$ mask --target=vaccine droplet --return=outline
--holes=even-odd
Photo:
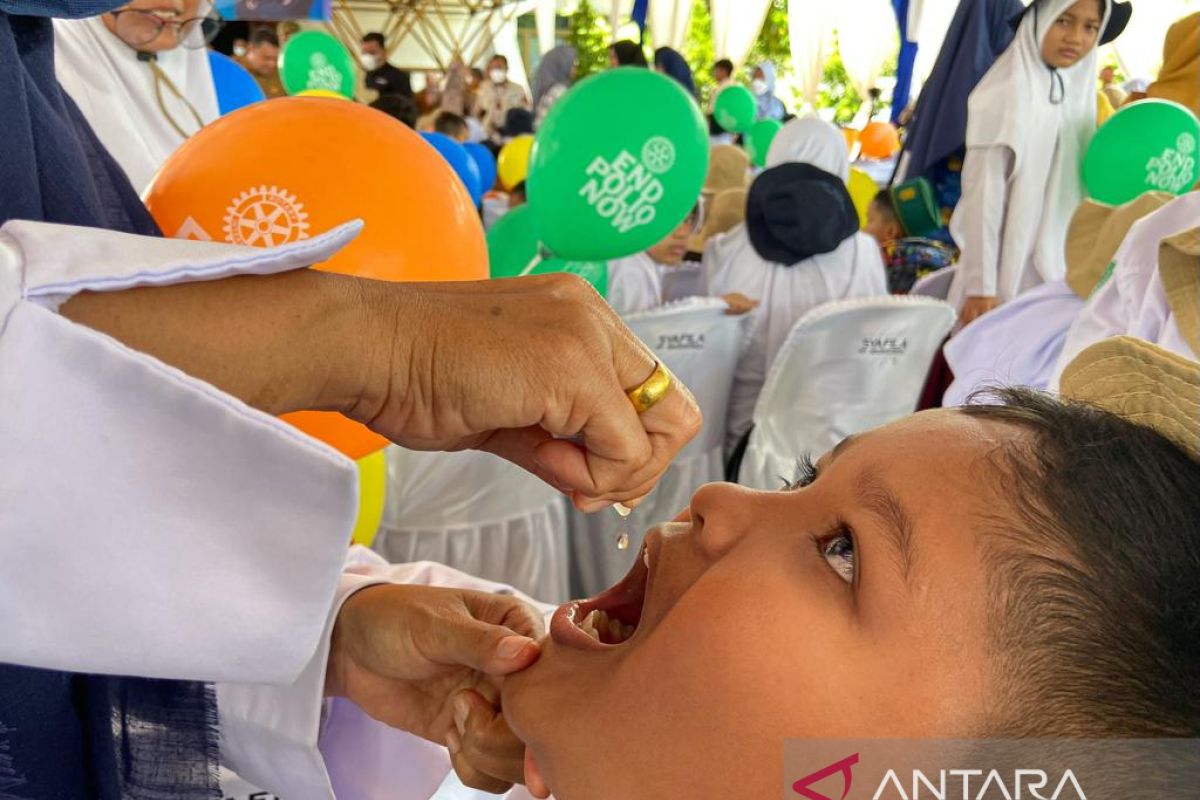
[[[613,507],[620,517],[627,518],[633,511],[622,503],[615,503]]]
[[[623,551],[628,549],[630,542],[630,538],[627,532],[622,532],[617,536],[616,545],[619,550]]]

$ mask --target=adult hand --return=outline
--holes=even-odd
[[[995,309],[1000,303],[999,298],[992,296],[971,296],[966,299],[960,313],[960,324],[965,327],[979,317]]]
[[[595,510],[619,501],[632,505],[651,490],[676,454],[699,430],[702,416],[688,390],[677,381],[661,401],[639,417],[625,393],[651,377],[657,360],[611,309],[585,282],[573,275],[545,275],[505,281],[408,285],[375,284],[378,307],[369,316],[390,326],[391,351],[348,413],[397,443],[414,449],[437,450],[479,449],[501,455],[572,495],[581,510]]]
[[[345,601],[334,627],[326,681],[326,695],[347,698],[369,715],[389,725],[450,747],[455,768],[468,785],[490,791],[504,791],[521,777],[525,749],[492,708],[498,697],[497,679],[531,665],[541,653],[535,640],[545,632],[542,616],[520,600],[508,596],[434,587],[385,584],[362,589]]]

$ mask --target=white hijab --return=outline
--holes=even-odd
[[[1082,199],[1081,165],[1095,128],[1097,57],[1096,47],[1068,69],[1054,69],[1047,65],[1041,56],[1042,42],[1051,25],[1077,0],[1035,0],[1021,21],[1012,45],[1000,56],[968,98],[967,150],[1002,146],[1010,149],[1014,156],[1002,226],[997,294],[1001,297],[1015,297],[1023,287],[1018,284],[1029,260],[1044,282],[1062,277],[1065,270],[1065,242],[1068,223]],[[1104,30],[1111,13],[1111,0],[1105,0],[1100,30]]]
[[[136,52],[107,29],[99,17],[75,20],[54,19],[57,77],[97,134],[98,138],[122,167],[139,193],[147,187],[160,166],[185,140],[166,117],[156,98],[154,75],[148,63],[139,60]],[[199,129],[188,102],[205,125],[219,117],[216,93],[206,50],[178,48],[157,53],[157,64],[187,101],[183,102],[166,86],[161,87],[162,102],[176,124],[190,136]]]
[[[809,164],[841,178],[843,182],[848,182],[850,168],[844,135],[831,124],[815,117],[792,119],[778,132],[769,149],[765,167],[770,168],[786,163],[802,163]]]
[[[846,238],[834,251],[813,256],[790,267],[764,260],[753,248],[744,223],[707,243],[703,257],[709,294],[718,297],[735,291],[761,303],[750,315],[749,343],[736,372],[729,413],[727,445],[736,441],[750,425],[753,409],[766,373],[793,326],[807,312],[824,303],[840,299],[887,295],[886,277],[877,241],[860,231]],[[790,162],[806,163],[848,181],[849,165],[844,137],[834,126],[817,118],[793,119],[777,135],[768,153],[767,168]]]

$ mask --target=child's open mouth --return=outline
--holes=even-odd
[[[635,636],[641,619],[651,572],[652,537],[648,537],[630,572],[619,583],[592,599],[569,602],[558,609],[551,620],[550,631],[552,640],[559,644],[575,648],[599,650],[623,644]]]

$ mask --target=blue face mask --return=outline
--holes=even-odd
[[[65,18],[80,18],[97,16],[115,9],[124,4],[118,0],[0,0],[0,11],[8,15],[21,16]]]

